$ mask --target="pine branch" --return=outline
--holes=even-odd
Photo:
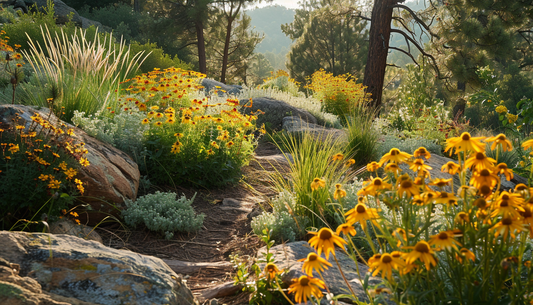
[[[414,57],[411,53],[399,48],[393,47],[389,47],[389,49],[394,50],[400,51],[401,52],[405,54],[411,58],[414,63],[418,66],[420,66]]]
[[[417,15],[412,9],[405,5],[401,4],[396,4],[391,7],[393,8],[400,8],[405,10],[410,13],[410,14],[417,23],[425,29],[432,37],[437,37],[435,38],[439,39],[439,36],[433,33],[428,25],[421,19],[417,16]]]
[[[441,78],[441,74],[439,69],[435,57],[430,54],[424,51],[424,50],[414,39],[410,37],[404,32],[400,30],[395,29],[391,29],[390,32],[393,33],[397,33],[402,34],[408,44],[410,41],[421,53],[423,55],[431,59],[433,63],[433,67],[436,71],[439,78]]]

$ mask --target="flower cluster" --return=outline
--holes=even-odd
[[[18,123],[23,121],[18,116],[13,120],[13,124],[8,130],[0,129],[0,178],[2,182],[0,189],[0,196],[3,200],[0,205],[4,211],[11,212],[19,216],[28,212],[33,212],[56,194],[66,193],[72,195],[83,194],[85,190],[83,182],[77,178],[79,167],[90,165],[85,156],[87,151],[83,144],[74,140],[74,130],[63,124],[54,124],[36,113],[31,117],[32,122],[25,125]],[[54,215],[59,213],[65,203],[54,206],[51,210]]]
[[[312,90],[314,94],[323,104],[323,110],[336,115],[343,116],[349,113],[357,105],[365,104],[367,100],[362,84],[356,83],[356,79],[349,74],[346,74],[335,76],[331,73],[329,73],[322,69],[321,69],[312,74],[310,80],[310,84],[306,85],[305,88]]]
[[[441,167],[441,171],[449,174],[450,178],[430,178],[431,167],[425,164],[432,155],[422,146],[411,155],[394,148],[379,161],[368,164],[367,170],[375,174],[380,167],[384,169],[385,177],[370,177],[359,192],[356,206],[344,213],[345,223],[339,226],[335,232],[328,228],[322,228],[317,232],[313,232],[308,244],[315,249],[304,261],[303,270],[307,275],[295,280],[289,291],[295,293],[296,302],[305,301],[312,296],[319,298],[323,295],[322,289],[327,289],[327,283],[312,277],[315,270],[318,275],[332,265],[328,257],[333,256],[336,263],[336,250],[350,251],[357,259],[367,263],[373,276],[380,275],[386,280],[372,290],[365,288],[369,298],[373,300],[382,297],[375,292],[393,292],[390,297],[396,302],[438,302],[435,298],[454,297],[468,303],[479,298],[487,301],[499,299],[523,303],[533,301],[529,293],[533,288],[533,271],[531,267],[531,254],[526,245],[526,240],[533,237],[533,189],[523,184],[519,184],[512,190],[501,190],[502,179],[513,180],[513,173],[507,165],[485,155],[485,146],[491,143],[491,148],[509,152],[513,147],[503,134],[489,138],[473,137],[465,132],[461,136],[448,139],[446,150],[458,155],[458,163],[451,161]],[[350,238],[358,233],[353,226],[358,223],[374,252],[370,258],[362,257]],[[318,177],[313,183],[313,191],[325,186]],[[398,166],[403,163],[408,163],[412,175],[406,173]],[[533,139],[521,144],[526,149],[533,148]],[[435,294],[423,296],[419,292],[435,289]],[[370,231],[381,238],[377,241],[371,239]],[[481,291],[476,297],[468,291]],[[438,216],[435,210],[443,210],[442,216]],[[383,213],[381,207],[392,213]],[[351,291],[353,299],[357,300],[355,293]],[[335,192],[343,187],[337,185]],[[436,227],[431,225],[436,222],[440,224]]]

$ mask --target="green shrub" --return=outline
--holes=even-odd
[[[164,193],[158,192],[139,197],[136,201],[126,200],[127,209],[122,212],[126,224],[136,228],[139,225],[143,225],[150,230],[165,234],[165,238],[169,239],[173,237],[173,232],[193,232],[197,231],[203,226],[204,214],[196,215],[191,205],[195,198],[196,194],[189,200],[184,195],[176,200],[176,193]]]
[[[259,236],[261,235],[264,229],[268,229],[270,236],[270,240],[274,240],[279,244],[285,242],[291,242],[296,240],[300,240],[306,235],[306,227],[309,220],[304,216],[293,215],[293,211],[296,211],[295,204],[295,199],[293,194],[286,190],[283,190],[280,194],[271,200],[273,210],[271,213],[266,212],[252,219],[251,226],[255,234]]]
[[[159,48],[156,43],[149,43],[141,44],[133,40],[130,46],[131,53],[136,54],[142,52],[145,54],[149,54],[139,68],[142,73],[146,73],[152,71],[156,68],[164,69],[173,67],[178,68],[185,70],[192,69],[192,66],[179,59],[177,55],[173,58],[169,55],[164,53],[163,49]]]
[[[290,78],[288,73],[283,70],[279,70],[272,74],[272,76],[264,80],[264,83],[258,86],[258,89],[276,89],[280,91],[288,93],[294,96],[299,96],[299,90],[298,83],[294,79]]]
[[[351,115],[346,118],[346,128],[345,128],[347,136],[347,151],[349,151],[355,161],[356,161],[355,166],[364,166],[376,158],[377,152],[379,133],[375,128],[373,121],[376,113],[370,108],[360,105],[352,110]]]

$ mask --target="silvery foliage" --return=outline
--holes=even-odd
[[[195,198],[196,194],[190,199],[186,199],[185,194],[176,200],[176,194],[171,192],[165,193],[158,191],[155,193],[139,197],[136,201],[126,200],[127,209],[122,212],[126,224],[135,228],[139,225],[145,225],[149,230],[164,233],[167,239],[173,238],[173,232],[192,232],[197,231],[202,227],[205,214],[196,215],[191,205]]]

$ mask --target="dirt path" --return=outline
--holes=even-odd
[[[176,260],[190,262],[229,262],[231,254],[237,254],[241,257],[254,257],[258,248],[262,246],[250,227],[251,218],[248,214],[269,208],[267,201],[276,194],[268,182],[268,171],[273,170],[269,156],[281,153],[274,145],[265,142],[260,144],[256,150],[256,157],[250,164],[243,169],[244,179],[236,185],[214,190],[194,189],[168,189],[164,191],[174,191],[180,195],[183,193],[189,198],[198,193],[193,205],[196,212],[205,214],[204,227],[199,232],[192,234],[176,234],[172,240],[166,240],[159,235],[146,230],[130,231],[121,230],[118,224],[98,231],[103,237],[105,245],[117,248],[124,248],[138,253],[155,256],[167,260]],[[233,280],[233,267],[227,264],[220,267],[203,269],[184,276],[190,289],[196,294],[203,289],[212,287]],[[219,304],[248,304],[248,296],[242,293],[237,295],[219,299]]]

